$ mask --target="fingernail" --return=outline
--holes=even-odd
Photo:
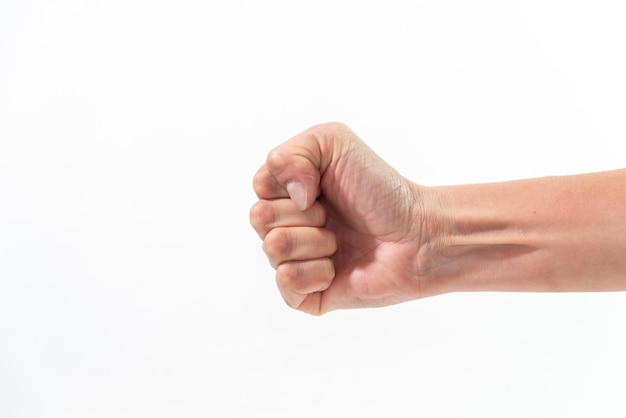
[[[302,211],[306,209],[307,203],[307,196],[306,191],[302,184],[294,181],[287,184],[286,187],[287,190],[291,199],[295,205],[297,209]]]

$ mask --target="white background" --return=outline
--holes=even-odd
[[[250,180],[271,148],[313,124],[334,120],[345,122],[377,152],[404,175],[425,185],[468,183],[612,169],[624,166],[623,142],[626,137],[626,12],[622,1],[241,1],[2,1],[0,5],[0,417],[331,417],[374,416],[397,417],[622,417],[626,415],[626,294],[452,294],[381,309],[334,312],[318,319],[304,315],[284,305],[247,215],[254,198]]]

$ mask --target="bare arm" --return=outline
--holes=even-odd
[[[626,170],[485,184],[438,187],[424,187],[410,181],[399,174],[379,157],[345,125],[334,123],[310,128],[274,149],[254,178],[254,187],[259,199],[250,212],[250,222],[263,241],[263,248],[276,272],[277,285],[286,302],[294,308],[317,315],[336,309],[383,306],[449,292],[484,291],[605,291],[626,290]]]
[[[442,227],[440,238],[435,239],[427,252],[437,288],[433,292],[497,290],[504,291],[603,291],[626,290],[626,170],[612,171],[571,176],[551,177],[490,184],[441,187],[430,189],[441,206],[438,214]]]

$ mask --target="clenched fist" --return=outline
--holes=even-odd
[[[346,126],[336,123],[312,127],[272,150],[254,178],[254,189],[259,199],[250,210],[250,222],[263,241],[263,249],[276,272],[277,285],[285,301],[292,307],[311,314],[319,315],[335,309],[362,307],[375,307],[393,304],[423,296],[422,290],[424,267],[421,263],[420,250],[428,238],[428,221],[424,213],[425,190],[401,176],[378,156]]]
[[[448,292],[487,291],[613,291],[626,289],[626,169],[570,176],[548,177],[487,184],[424,187],[408,181],[383,161],[344,125],[333,123],[311,128],[274,149],[254,178],[254,188],[260,200],[251,209],[250,222],[263,240],[263,248],[276,272],[278,288],[289,306],[316,315],[340,308],[377,307]]]

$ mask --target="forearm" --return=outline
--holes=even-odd
[[[433,286],[428,293],[435,294],[456,291],[603,291],[626,290],[626,169],[607,172],[573,176],[551,177],[499,183],[428,188],[438,207],[438,214],[432,216],[438,238],[426,242],[421,257],[427,261],[424,267]]]

